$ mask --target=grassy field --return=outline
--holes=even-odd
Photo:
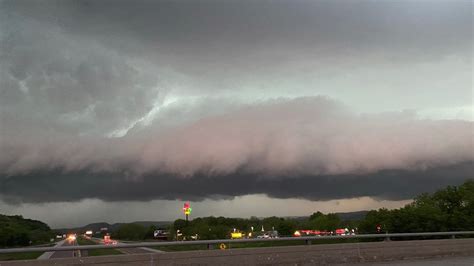
[[[0,254],[0,261],[19,260],[23,260],[36,259],[41,255],[44,253],[42,252],[28,252],[24,253],[16,253]],[[50,247],[56,245],[56,243],[48,243],[44,244],[31,246],[29,247]]]
[[[96,256],[113,255],[117,255],[124,254],[118,250],[114,249],[96,249],[94,250],[88,250],[87,252],[88,256]],[[97,245],[97,243],[91,240],[80,237],[78,237],[77,242],[80,245]]]
[[[22,260],[37,259],[41,254],[42,256],[43,252],[29,252],[25,253],[14,253],[0,254],[0,261],[18,260]],[[1,266],[1,262],[0,264]]]

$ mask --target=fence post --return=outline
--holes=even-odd
[[[311,245],[312,243],[312,241],[310,240],[305,240],[305,244],[307,245]]]
[[[207,249],[210,250],[214,249],[214,245],[209,243],[207,245]]]
[[[451,235],[451,239],[455,239],[457,237],[454,235],[455,234]]]

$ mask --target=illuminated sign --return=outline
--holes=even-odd
[[[192,208],[191,208],[189,203],[187,202],[185,203],[184,204],[183,211],[185,215],[190,215],[192,210]]]

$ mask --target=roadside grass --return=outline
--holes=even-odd
[[[42,256],[43,252],[26,252],[24,253],[12,253],[0,254],[0,261],[21,260],[26,260],[37,259],[41,254]]]
[[[36,259],[44,253],[45,252],[25,252],[23,253],[12,253],[0,254],[0,261],[19,260],[27,260]],[[55,246],[57,241],[53,243],[39,244],[40,245],[28,246],[31,247],[50,247]]]
[[[80,245],[97,245],[97,243],[89,239],[84,238],[82,237],[78,237],[76,240],[79,246]]]
[[[116,249],[95,249],[91,250],[88,250],[87,253],[88,256],[97,256],[112,255],[116,255],[125,254],[120,251]],[[80,237],[78,237],[77,240],[78,245],[97,245],[97,243],[91,240]]]
[[[151,248],[167,252],[182,251],[186,251],[203,250],[207,250],[207,245],[184,245],[182,246],[169,246],[155,247],[151,247]]]
[[[266,241],[262,242],[234,243],[225,243],[226,249],[243,248],[251,248],[270,247],[289,246],[293,246],[306,245],[306,242],[302,240],[287,240],[283,241]],[[174,246],[152,247],[152,248],[166,252],[181,251],[206,250],[208,249],[207,245],[194,245],[190,245]],[[351,243],[361,242],[357,239],[322,239],[320,240],[314,240],[310,243],[313,245],[324,244]],[[215,249],[219,249],[220,244],[217,244],[212,247]]]
[[[88,256],[96,256],[113,255],[118,255],[125,254],[120,251],[115,249],[98,249],[94,250],[89,250],[88,252]]]

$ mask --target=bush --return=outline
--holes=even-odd
[[[145,227],[138,224],[130,223],[132,224],[125,224],[120,226],[112,235],[113,238],[124,240],[130,240],[137,241],[145,239],[148,230]]]

